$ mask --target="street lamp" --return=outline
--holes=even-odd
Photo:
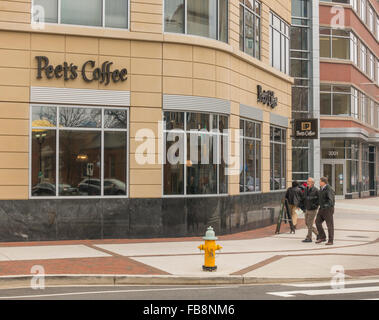
[[[45,141],[45,139],[47,135],[46,131],[42,131],[35,134],[35,136],[39,145],[39,175],[40,182],[41,182],[43,174],[42,173],[42,145]]]

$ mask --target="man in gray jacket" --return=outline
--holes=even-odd
[[[305,222],[308,229],[308,233],[305,240],[301,242],[312,242],[312,231],[316,235],[318,241],[318,233],[317,229],[313,226],[319,205],[319,190],[314,186],[315,182],[313,178],[309,177],[307,181],[307,187],[304,192],[305,202]]]
[[[328,178],[322,177],[320,180],[320,206],[318,214],[316,220],[316,226],[319,234],[319,238],[316,243],[326,242],[326,235],[322,225],[325,220],[327,225],[328,231],[328,241],[325,245],[333,245],[334,237],[334,219],[333,219],[335,200],[335,193],[332,187],[328,183]]]

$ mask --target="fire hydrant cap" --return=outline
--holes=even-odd
[[[203,237],[203,240],[218,240],[218,239],[215,235],[215,233],[212,227],[211,226],[209,227],[208,228],[206,232],[205,237]]]

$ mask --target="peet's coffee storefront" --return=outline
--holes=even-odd
[[[216,7],[207,6],[207,15],[218,12],[216,20],[209,19],[209,33],[205,32],[204,21],[188,16],[184,33],[180,31],[176,16],[191,12],[202,17],[203,3],[193,4],[191,10],[175,10],[163,0],[159,10],[153,10],[154,5],[138,7],[147,17],[129,10],[130,1],[117,1],[127,5],[128,19],[112,19],[120,25],[108,25],[108,11],[102,12],[103,24],[98,25],[89,18],[97,14],[92,6],[85,23],[74,22],[83,15],[75,14],[70,21],[63,9],[58,7],[58,19],[43,1],[34,1],[44,8],[49,23],[38,29],[32,23],[20,25],[16,32],[12,24],[3,23],[0,33],[2,41],[0,45],[0,241],[158,237],[202,235],[208,225],[212,225],[218,234],[231,233],[273,224],[279,212],[280,202],[291,181],[291,79],[285,71],[287,61],[272,62],[268,38],[272,15],[270,9],[282,15],[283,31],[291,13],[272,1],[253,1],[254,10],[243,3],[218,1]],[[240,7],[253,17],[263,32],[251,40],[246,33],[239,41],[239,18],[227,13]],[[278,63],[283,71],[271,66]],[[212,23],[218,26],[212,34]],[[121,15],[119,10],[112,15]]]

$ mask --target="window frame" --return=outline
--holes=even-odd
[[[162,132],[163,136],[162,143],[162,151],[164,154],[162,164],[161,166],[162,170],[162,174],[161,178],[162,184],[162,198],[192,198],[215,197],[227,197],[229,194],[229,178],[227,181],[227,193],[220,193],[220,164],[217,164],[217,193],[209,194],[187,194],[187,169],[186,164],[183,164],[183,194],[165,194],[165,186],[164,182],[165,178],[164,166],[165,166],[167,160],[166,147],[166,134],[169,132],[176,132],[180,134],[184,134],[184,159],[186,163],[188,157],[187,146],[187,138],[191,133],[191,129],[187,130],[187,114],[190,113],[200,114],[213,115],[217,116],[218,120],[218,127],[219,125],[219,117],[222,116],[227,117],[228,121],[228,131],[230,128],[230,115],[221,113],[201,111],[192,110],[164,109],[162,111],[162,123],[164,123],[165,112],[179,113],[183,113],[184,117],[183,129],[173,129],[167,130],[165,126],[162,127]],[[218,137],[228,136],[228,134],[223,133],[219,130]],[[221,147],[220,152],[216,154],[221,157],[220,160],[222,161]],[[217,147],[220,147],[221,140],[218,140]],[[216,135],[210,131],[207,135]],[[228,148],[230,151],[230,144],[228,138]]]
[[[333,117],[351,117],[357,119],[358,119],[360,113],[359,112],[360,105],[358,97],[360,91],[358,90],[353,86],[346,84],[325,83],[321,83],[320,89],[320,98],[322,93],[323,94],[330,94],[331,100],[330,110],[331,110],[330,114],[322,114],[321,112],[321,97],[320,99],[320,116],[322,117],[326,116]],[[334,96],[335,94],[340,95],[346,95],[350,96],[350,103],[349,114],[338,114],[340,115],[333,114],[334,108]],[[352,102],[354,97],[357,97],[358,109],[358,113],[356,116],[356,114],[352,112]],[[350,88],[350,92],[347,92],[335,91],[334,88],[339,86],[342,87]],[[321,85],[328,85],[332,88],[328,91],[321,90]],[[357,96],[355,96],[354,92],[357,92]]]
[[[276,125],[270,124],[270,182],[269,180],[270,188],[270,192],[282,192],[286,190],[287,188],[287,181],[288,183],[287,174],[287,128],[281,127]],[[285,179],[285,186],[283,189],[281,185],[282,181],[280,181],[280,188],[278,189],[271,189],[271,178],[274,183],[275,179],[274,169],[275,163],[275,154],[274,150],[275,145],[280,145],[281,149],[280,154],[281,172],[281,175],[280,180]],[[279,129],[282,131],[281,135],[282,135],[284,131],[285,137],[285,142],[281,141],[281,142],[271,140],[271,130],[273,130],[274,129]],[[285,159],[282,158],[283,151],[283,147],[284,145],[284,149]],[[271,158],[271,153],[272,151],[273,158]]]
[[[243,121],[244,127],[242,134],[239,138],[240,140],[240,159],[241,157],[241,152],[243,156],[242,162],[243,161],[242,165],[243,179],[243,186],[247,185],[246,184],[245,163],[246,158],[245,145],[245,140],[254,141],[254,145],[255,147],[254,151],[255,157],[256,162],[256,155],[257,151],[256,142],[260,142],[260,148],[259,152],[260,156],[259,163],[259,171],[255,166],[255,181],[254,190],[257,186],[256,179],[259,178],[259,189],[261,190],[255,191],[240,191],[240,194],[257,194],[262,193],[262,159],[262,129],[263,123],[257,120],[241,117],[240,118],[240,122]],[[256,124],[254,125],[260,124],[260,138],[255,137],[251,137],[245,136],[246,126],[247,121]],[[241,181],[239,178],[239,182],[241,186]],[[241,142],[242,144],[242,151],[241,148]],[[256,128],[255,131],[256,134]]]
[[[334,36],[333,31],[337,31],[341,29],[336,29],[337,28],[326,27],[320,26],[320,30],[329,30],[329,34],[321,34],[321,31],[320,34],[320,59],[331,59],[341,61],[352,61],[351,52],[352,54],[352,39],[351,34],[353,33],[352,30],[348,29],[342,29],[344,31],[349,33],[349,35],[347,36],[335,35]],[[346,39],[349,47],[348,53],[349,57],[345,58],[338,58],[333,56],[333,39]],[[321,56],[321,37],[327,37],[328,39],[330,49],[328,57]]]
[[[269,47],[270,55],[270,64],[272,67],[288,75],[290,74],[290,46],[291,40],[290,35],[291,29],[291,25],[287,23],[287,22],[274,12],[270,10],[269,15],[269,33],[270,49]],[[280,41],[279,45],[280,53],[280,68],[278,69],[274,66],[274,57],[273,53],[275,49],[274,42],[274,30],[280,34]],[[275,16],[280,22],[280,29],[282,29],[282,25],[284,26],[284,30],[287,30],[287,34],[281,30],[278,30],[274,25],[273,21]],[[284,51],[285,54],[284,61],[283,60],[282,56]],[[285,66],[282,66],[283,62]],[[284,48],[283,47],[284,44]]]
[[[107,0],[102,0],[102,12],[101,16],[102,22],[102,26],[81,25],[75,24],[66,24],[61,22],[61,0],[57,0],[57,6],[58,10],[57,15],[57,21],[56,23],[48,22],[43,22],[44,24],[53,25],[71,26],[75,27],[92,28],[102,28],[120,30],[130,31],[130,11],[131,13],[130,4],[131,0],[126,0],[127,2],[127,15],[128,13],[127,22],[127,28],[111,27],[109,27],[105,26],[105,1]],[[33,19],[33,9],[35,0],[32,0],[31,13],[31,23],[35,23]]]
[[[226,37],[227,37],[226,41],[220,40],[220,0],[215,0],[217,1],[216,6],[216,35],[217,33],[216,39],[199,35],[192,34],[188,33],[187,25],[188,17],[187,18],[188,13],[187,6],[188,0],[183,0],[184,4],[184,28],[183,33],[174,32],[166,31],[165,28],[165,17],[166,1],[169,1],[167,0],[163,0],[162,11],[163,9],[162,16],[162,28],[163,34],[173,34],[189,36],[195,37],[199,37],[212,40],[219,41],[223,43],[229,44],[229,29],[230,31],[229,24],[229,15],[230,5],[229,1],[226,1],[227,5],[226,15],[227,31]]]
[[[257,0],[251,0],[254,1],[254,6],[253,10],[247,7],[244,2],[239,1],[239,16],[241,13],[241,9],[242,7],[243,17],[242,21],[243,25],[243,46],[242,51],[241,48],[241,43],[239,43],[239,46],[240,50],[248,55],[259,60],[261,60],[262,52],[262,2]],[[256,40],[254,37],[253,42],[253,49],[254,55],[252,55],[246,52],[245,44],[246,34],[245,36],[246,31],[245,26],[245,17],[246,11],[250,13],[253,17],[254,19],[254,23],[253,30],[254,28],[254,33],[255,35],[256,27],[256,19],[259,18],[259,53],[256,57],[257,48],[256,50]],[[259,11],[260,9],[259,16],[255,11],[255,9],[257,4],[259,4]],[[241,20],[241,17],[239,17],[239,20]]]
[[[130,120],[130,107],[110,106],[99,106],[64,104],[55,104],[33,103],[29,105],[30,116],[29,123],[29,171],[28,175],[29,180],[28,191],[29,199],[106,199],[129,198],[130,164],[130,128],[129,124]],[[101,188],[101,195],[91,196],[59,196],[59,173],[60,165],[59,158],[60,154],[59,149],[60,145],[59,134],[60,131],[86,131],[101,132],[101,168],[100,172]],[[32,155],[33,151],[32,149],[33,129],[48,130],[55,130],[56,134],[56,156],[56,180],[55,184],[56,192],[56,196],[32,196]],[[126,191],[126,195],[104,195],[104,132],[126,132],[126,182],[125,180]],[[82,108],[101,109],[102,123],[101,128],[68,127],[59,127],[59,109],[62,108]],[[32,124],[33,121],[32,114],[33,107],[52,107],[56,108],[56,125],[53,127],[33,127]],[[126,129],[114,128],[104,128],[104,110],[119,110],[127,111],[127,120]]]

